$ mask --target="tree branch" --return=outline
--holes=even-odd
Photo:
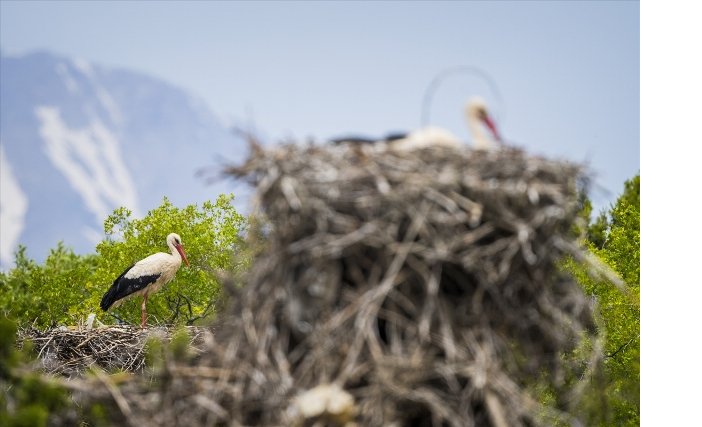
[[[640,337],[640,335],[637,337],[633,337],[628,341],[622,345],[615,351],[609,354],[606,354],[605,357],[612,358],[618,353],[624,349],[634,341],[635,339]]]
[[[193,316],[192,309],[190,302],[188,301],[189,312],[190,314],[189,318],[186,322],[187,325],[190,326],[196,321],[205,317],[209,314],[210,310],[214,307],[215,300],[211,299],[208,303],[201,315],[195,316]]]
[[[180,309],[182,306],[182,295],[178,293],[177,298],[174,304],[174,299],[169,296],[166,299],[171,310],[173,314],[168,323],[171,324],[175,323],[180,314]],[[175,308],[172,306],[175,305]]]

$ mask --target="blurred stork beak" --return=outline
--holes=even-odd
[[[486,114],[481,117],[484,123],[490,130],[495,140],[499,142],[503,142],[500,136],[496,126],[494,122],[489,115]]]

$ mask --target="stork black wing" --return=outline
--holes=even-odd
[[[389,142],[395,141],[396,140],[403,139],[408,137],[409,133],[405,132],[393,132],[386,135],[384,141]]]
[[[351,135],[335,138],[330,140],[331,144],[337,144],[335,145],[349,143],[347,144],[371,144],[381,142],[389,142],[400,139],[406,138],[409,134],[406,132],[391,132],[382,139],[366,137],[365,136]]]
[[[148,275],[131,278],[126,278],[124,277],[127,273],[134,265],[134,264],[129,267],[114,281],[112,285],[102,298],[100,306],[103,311],[107,311],[114,303],[144,288],[158,279],[161,274]]]
[[[377,142],[377,139],[361,136],[353,135],[349,135],[351,136],[346,136],[332,139],[329,141],[333,144],[337,145],[346,143],[355,144],[371,144]]]

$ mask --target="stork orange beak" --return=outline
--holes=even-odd
[[[185,262],[186,266],[189,266],[189,262],[183,249],[182,246],[178,245],[176,245],[176,248],[180,255],[183,261]]]

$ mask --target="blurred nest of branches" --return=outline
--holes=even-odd
[[[248,285],[240,290],[232,286],[231,326],[225,341],[235,343],[228,404],[243,423],[287,424],[306,410],[289,402],[290,397],[321,384],[333,384],[353,395],[356,418],[360,425],[527,425],[556,417],[571,422],[566,402],[559,408],[542,408],[526,390],[539,377],[572,401],[576,398],[564,385],[567,370],[561,354],[574,349],[584,335],[596,338],[590,301],[574,281],[560,273],[557,264],[568,251],[579,257],[573,230],[579,210],[577,188],[583,172],[578,165],[528,156],[521,150],[478,151],[468,148],[432,147],[411,151],[394,151],[389,147],[345,145],[328,147],[286,145],[265,151],[255,147],[247,164],[226,170],[234,176],[249,179],[257,188],[258,201],[270,225],[268,250],[256,260]]]
[[[75,398],[114,402],[127,425],[250,425],[497,426],[578,424],[572,413],[581,382],[566,379],[586,377],[601,360],[592,304],[575,282],[560,271],[557,264],[566,255],[584,258],[573,231],[579,212],[577,189],[583,171],[578,165],[526,155],[522,150],[477,151],[466,148],[432,147],[410,151],[396,151],[384,146],[304,146],[292,144],[265,149],[252,141],[252,154],[243,165],[227,167],[224,174],[253,183],[263,220],[266,248],[258,255],[242,287],[236,277],[224,281],[227,300],[215,338],[196,363],[166,363],[158,376],[161,386],[153,387],[153,379],[138,378],[110,387],[91,387],[74,382]],[[545,406],[536,398],[538,386],[554,390],[555,401]],[[576,365],[562,354],[578,349],[584,355]]]

